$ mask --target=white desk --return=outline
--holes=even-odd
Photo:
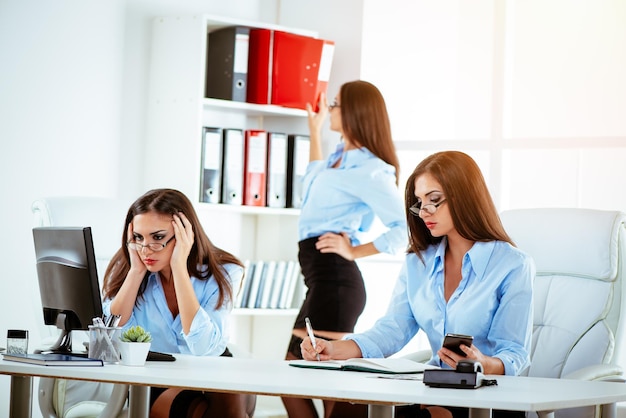
[[[305,397],[370,404],[370,417],[393,417],[393,405],[419,403],[472,408],[472,416],[489,417],[492,409],[535,411],[541,412],[573,407],[613,403],[626,400],[626,384],[607,382],[590,382],[572,380],[495,376],[499,385],[470,390],[431,388],[418,381],[381,379],[370,373],[295,368],[282,361],[217,357],[197,357],[176,355],[178,361],[170,363],[149,362],[145,367],[133,367],[118,365],[107,365],[103,367],[52,367],[31,365],[0,360],[0,374],[12,375],[11,409],[13,418],[30,417],[30,405],[32,394],[32,376],[53,377],[130,384],[130,417],[148,417],[148,386],[163,386],[223,392],[250,393],[263,395]]]

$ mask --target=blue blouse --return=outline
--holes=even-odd
[[[328,159],[310,162],[303,179],[303,202],[299,222],[299,239],[301,240],[322,235],[327,232],[341,233],[347,232],[354,246],[360,244],[360,236],[371,229],[377,216],[388,229],[372,241],[378,251],[392,254],[405,249],[408,241],[403,199],[395,183],[395,168],[381,160],[364,147],[344,152],[344,144],[340,143],[335,151]],[[340,158],[342,163],[336,168],[332,167]]]
[[[439,245],[434,245],[422,252],[425,264],[414,254],[408,254],[398,279],[386,314],[368,331],[347,336],[358,344],[364,357],[384,357],[394,354],[407,344],[420,329],[426,333],[434,354],[429,363],[447,367],[437,356],[436,351],[441,347],[446,333],[454,333],[474,335],[474,344],[483,354],[501,359],[507,375],[519,375],[530,363],[530,354],[532,329],[532,283],[535,273],[534,263],[531,257],[507,243],[499,241],[478,242],[465,254],[462,265],[462,280],[446,304],[444,296],[444,259],[446,244],[445,238]]]
[[[140,325],[152,334],[152,340],[151,350],[169,353],[180,353],[197,355],[218,356],[222,354],[227,346],[230,314],[233,306],[232,302],[227,299],[219,310],[215,309],[219,294],[217,283],[212,276],[205,281],[191,276],[191,281],[196,295],[200,304],[200,308],[194,317],[188,336],[183,333],[180,315],[174,317],[168,307],[159,274],[153,273],[149,276],[146,289],[133,309],[131,317],[123,328]],[[230,281],[234,295],[238,291],[243,275],[243,268],[234,264],[224,264],[224,268]],[[109,316],[112,299],[106,299],[103,303],[103,312],[105,316]]]

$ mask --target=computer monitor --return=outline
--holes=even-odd
[[[46,325],[56,325],[61,331],[60,337],[52,347],[38,351],[61,353],[72,353],[71,330],[87,330],[94,317],[103,317],[102,305],[91,231],[91,227],[35,227],[33,232],[39,288],[43,310],[44,321]]]

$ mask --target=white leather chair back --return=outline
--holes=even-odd
[[[618,358],[614,353],[624,350],[622,317],[623,303],[624,253],[626,249],[624,224],[626,216],[623,212],[580,209],[543,208],[503,211],[501,218],[506,230],[518,247],[532,256],[536,262],[537,273],[534,283],[534,313],[530,376],[560,378],[587,366],[615,362]]]
[[[56,226],[91,227],[99,279],[102,286],[105,271],[111,258],[121,246],[124,221],[129,207],[132,202],[124,200],[94,197],[52,197],[34,201],[32,205],[32,210],[34,217],[34,226]]]

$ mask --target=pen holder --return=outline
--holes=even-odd
[[[100,359],[106,363],[118,363],[120,360],[120,353],[118,344],[119,340],[119,335],[121,331],[121,327],[102,327],[91,325],[89,325],[89,349],[88,356],[91,358]]]

